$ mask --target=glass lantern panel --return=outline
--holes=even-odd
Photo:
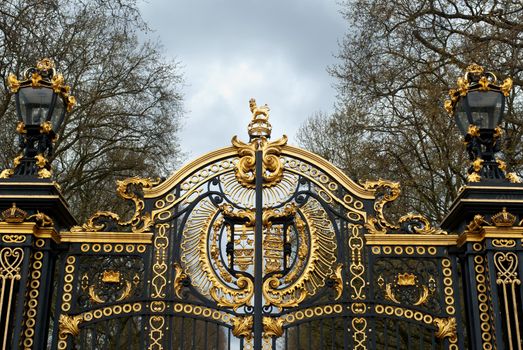
[[[499,92],[493,91],[476,91],[468,93],[467,98],[473,122],[476,125],[481,129],[494,129],[499,124],[501,120],[503,95]]]
[[[57,132],[63,121],[63,120],[65,113],[65,105],[63,99],[59,96],[57,96],[56,101],[51,118],[52,128],[54,132]]]
[[[455,116],[456,122],[460,131],[462,135],[466,135],[468,131],[469,122],[466,110],[465,102],[463,98],[460,98],[456,105],[455,110]]]
[[[19,89],[18,95],[20,110],[23,120],[26,125],[39,125],[46,120],[50,106],[51,106],[54,92],[48,88],[37,88],[28,87]]]

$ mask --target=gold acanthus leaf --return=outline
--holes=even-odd
[[[280,337],[282,336],[284,332],[283,327],[284,322],[283,319],[279,318],[267,317],[263,317],[263,330],[265,334],[263,334],[267,337]]]
[[[246,316],[242,317],[234,317],[231,319],[233,327],[232,332],[235,337],[244,337],[248,340],[252,338],[253,321],[253,317],[251,316]]]
[[[447,337],[452,341],[455,341],[457,338],[457,323],[455,317],[450,317],[448,318],[434,318],[434,323],[437,327],[435,336],[439,339],[443,339]]]
[[[78,336],[80,332],[79,329],[79,325],[83,320],[83,315],[72,316],[61,314],[59,318],[59,333],[63,336],[67,335]]]

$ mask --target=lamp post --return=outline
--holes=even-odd
[[[450,99],[445,101],[445,108],[450,115],[454,117],[457,125],[464,138],[471,165],[468,171],[467,182],[476,182],[497,179],[503,180],[507,179],[511,182],[519,182],[519,178],[513,173],[505,174],[506,166],[505,162],[495,157],[500,150],[500,139],[502,132],[500,125],[502,121],[506,98],[512,89],[512,81],[509,77],[499,84],[496,76],[491,72],[485,72],[484,67],[472,63],[466,70],[464,76],[459,78],[457,82],[458,87],[449,91]]]
[[[66,111],[70,112],[76,102],[74,96],[70,95],[70,87],[64,84],[64,77],[55,71],[55,66],[52,60],[45,58],[38,62],[36,67],[27,69],[23,74],[23,79],[19,81],[13,73],[8,76],[8,84],[11,92],[15,94],[16,110],[18,117],[17,131],[19,135],[20,154],[14,160],[14,169],[6,169],[0,174],[0,178],[9,178],[13,176],[26,176],[44,178],[49,178],[51,174],[49,162],[53,153],[53,144],[57,138],[58,132],[63,122]]]
[[[0,326],[0,348],[5,349],[17,349],[21,346],[26,349],[42,349],[48,347],[48,336],[51,325],[51,310],[49,304],[52,299],[56,264],[59,252],[68,247],[60,240],[60,232],[78,223],[69,211],[68,205],[57,184],[51,180],[50,162],[53,152],[53,143],[55,142],[66,112],[70,111],[75,103],[75,98],[69,94],[70,88],[64,84],[64,77],[55,71],[54,63],[49,59],[41,59],[34,68],[26,69],[20,81],[12,73],[8,78],[8,85],[15,98],[18,120],[17,131],[19,135],[20,154],[14,159],[14,168],[3,170],[0,175],[0,263],[4,268],[0,268],[0,276],[3,282],[0,300]]]
[[[487,72],[480,66],[473,64],[467,68],[466,73],[457,82],[458,87],[449,91],[450,99],[445,102],[445,107],[449,114],[455,118],[457,126],[463,135],[471,163],[467,178],[468,183],[462,187],[441,224],[442,229],[457,234],[456,249],[461,267],[463,296],[467,321],[465,325],[468,333],[468,348],[473,349],[489,348],[512,349],[521,348],[522,340],[519,321],[522,310],[521,305],[517,300],[523,291],[520,287],[523,256],[523,252],[518,247],[523,237],[523,186],[515,173],[505,173],[506,167],[505,162],[495,157],[500,151],[501,125],[505,104],[505,100],[512,88],[512,81],[509,77],[500,84],[493,73]]]

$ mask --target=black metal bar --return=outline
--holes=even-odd
[[[254,341],[253,346],[254,350],[262,350],[263,317],[263,302],[262,298],[263,272],[262,259],[263,250],[262,246],[263,236],[262,218],[263,212],[263,166],[262,151],[257,149],[255,156],[256,169],[255,178],[255,255],[254,278],[254,312],[253,319]]]
[[[192,349],[194,350],[196,347],[196,319],[194,318],[192,318]]]
[[[185,341],[185,333],[184,329],[185,327],[184,320],[185,322],[185,317],[181,317],[181,324],[180,341],[180,347],[181,349],[185,349],[184,345]]]
[[[320,349],[323,349],[324,347],[324,339],[323,341],[324,335],[324,328],[323,319],[320,319]]]
[[[220,331],[219,329],[219,325],[220,324],[216,323],[216,349],[219,349],[219,335]]]
[[[204,348],[207,349],[208,349],[208,322],[206,319],[205,323],[204,334]]]

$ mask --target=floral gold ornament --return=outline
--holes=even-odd
[[[275,337],[277,338],[282,336],[284,332],[283,330],[283,326],[284,322],[282,318],[267,317],[263,317],[263,326],[264,336],[269,337]]]
[[[457,337],[457,323],[455,317],[450,317],[448,318],[434,318],[434,323],[437,327],[437,330],[435,336],[440,339],[449,338],[450,341],[455,341]]]
[[[69,335],[74,336],[78,336],[80,332],[78,327],[83,320],[83,315],[72,316],[61,314],[59,318],[59,332],[61,336],[65,336]]]
[[[243,337],[247,339],[248,339],[252,338],[253,318],[252,316],[240,316],[232,318],[232,327],[233,325],[232,331],[233,335],[237,337]]]

